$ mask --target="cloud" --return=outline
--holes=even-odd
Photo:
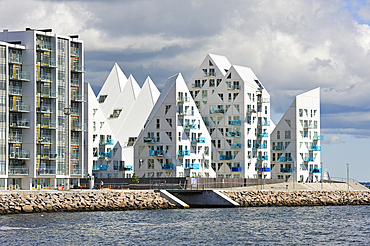
[[[331,144],[346,143],[339,137],[341,136],[335,135],[331,135],[329,138],[329,139],[322,140],[321,143],[324,144]]]

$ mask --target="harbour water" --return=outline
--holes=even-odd
[[[240,208],[196,209],[154,210],[103,212],[23,214],[0,216],[0,245],[370,245],[370,206],[329,206],[327,207],[274,207]]]

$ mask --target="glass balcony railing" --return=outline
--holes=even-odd
[[[313,135],[313,140],[316,141],[320,140],[324,140],[324,135],[315,135],[314,137]]]
[[[114,140],[112,139],[100,139],[99,144],[100,145],[113,145],[114,144]]]
[[[282,168],[281,171],[283,173],[292,173],[293,172],[292,168]]]
[[[48,90],[45,90],[37,91],[38,96],[45,98],[56,98],[57,96],[56,90],[52,89]]]
[[[185,130],[196,129],[197,129],[197,124],[185,124],[184,127]]]
[[[37,40],[37,50],[51,51],[52,50],[52,46],[51,42],[42,40]]]
[[[78,152],[76,153],[72,153],[71,156],[71,160],[74,160],[75,162],[79,160],[80,156]]]
[[[81,65],[77,64],[72,64],[71,69],[73,72],[85,72],[85,67]]]
[[[16,86],[9,86],[9,95],[18,96],[22,96],[22,87]]]
[[[37,143],[40,144],[52,144],[53,142],[53,136],[51,135],[42,135],[42,136],[38,138]]]
[[[321,151],[321,146],[309,146],[309,151]]]
[[[262,137],[268,137],[268,132],[260,132],[262,133],[258,133],[257,136],[257,137],[261,138]]]
[[[48,152],[48,151],[46,152],[42,152],[37,154],[40,159],[47,160],[56,160],[57,156],[57,153],[53,151]]]
[[[232,149],[241,149],[241,143],[231,143],[230,146]]]
[[[42,73],[44,74],[39,74],[37,78],[37,81],[44,82],[51,82],[52,80],[52,74],[50,73]]]
[[[194,115],[194,111],[190,110],[187,110],[183,111],[179,111],[178,114],[180,116],[193,116]]]
[[[144,137],[143,141],[144,139],[144,143],[155,143],[156,142],[156,138],[152,137]]]
[[[254,144],[253,147],[253,149],[266,149],[267,147],[267,145],[265,144]]]
[[[13,151],[9,152],[9,158],[14,159],[30,159],[30,151],[26,150],[16,150],[18,151]]]
[[[259,172],[270,172],[271,171],[270,167],[258,167],[257,170]]]
[[[72,137],[71,140],[71,145],[79,145],[80,144],[79,137]]]
[[[37,123],[39,124],[41,128],[48,129],[55,129],[56,127],[56,121],[46,120],[44,121],[40,122],[42,123]]]
[[[12,80],[26,81],[30,81],[30,73],[29,73],[25,71],[21,71],[21,72],[13,74],[10,74],[9,79]]]
[[[53,107],[50,105],[41,105],[41,106],[36,108],[36,111],[40,113],[53,113]]]
[[[177,155],[180,156],[190,156],[190,150],[178,150],[178,151]]]
[[[79,78],[72,78],[71,81],[71,85],[74,86],[79,86]]]
[[[241,125],[241,120],[230,120],[229,123],[229,125]]]
[[[71,127],[71,130],[74,131],[86,131],[86,127],[85,124],[81,124],[73,123]]]
[[[235,131],[230,131],[232,132],[227,132],[227,136],[230,137],[240,137],[241,136],[241,132]]]
[[[40,61],[37,62],[40,64],[40,66],[45,67],[57,67],[57,63],[56,59],[52,58],[48,58],[50,59],[43,59]]]
[[[82,175],[83,174],[82,171],[82,167],[77,167],[73,166],[73,168],[71,170],[71,175]]]
[[[111,158],[111,152],[99,152],[98,158]]]
[[[18,112],[30,112],[30,104],[26,103],[20,103],[18,104],[14,104],[9,106],[9,110],[11,111]]]
[[[231,170],[233,172],[241,172],[241,167],[232,167]]]
[[[93,165],[93,166],[92,170],[95,171],[103,171],[107,170],[107,165]]]
[[[258,121],[257,124],[259,126],[270,126],[270,121]]]
[[[268,155],[259,155],[258,157],[257,155],[257,160],[263,160],[261,161],[268,160]]]
[[[149,150],[149,156],[154,156],[163,157],[164,155],[164,151],[162,150]]]
[[[193,83],[192,86],[192,88],[202,88],[202,87],[201,83]]]
[[[133,171],[133,166],[131,165],[127,165],[123,166],[119,166],[119,171]]]
[[[205,137],[200,137],[196,138],[192,138],[191,140],[191,143],[205,143]]]
[[[162,169],[173,169],[174,165],[173,163],[162,163],[161,165]]]
[[[240,90],[240,86],[238,85],[228,85],[227,90]]]
[[[280,162],[292,162],[292,157],[281,157],[279,158]]]
[[[190,97],[178,97],[177,102],[179,103],[190,102]]]
[[[274,148],[273,149],[277,151],[284,151],[285,149],[285,147],[283,146],[274,146]]]
[[[206,77],[215,77],[216,75],[216,73],[214,72],[210,72],[206,73],[208,72],[203,72],[205,78]]]
[[[233,155],[220,155],[220,160],[232,160],[233,159]]]
[[[314,157],[304,157],[303,160],[305,162],[314,162]]]
[[[30,128],[30,123],[29,119],[17,119],[19,120],[10,119],[10,124],[9,122],[10,127],[17,128]]]
[[[224,109],[211,109],[211,112],[209,113],[214,114],[224,114],[225,113]]]
[[[29,173],[29,167],[23,166],[19,167],[9,166],[8,173],[8,175],[28,175]]]
[[[8,142],[11,143],[22,143],[22,135],[20,134],[10,134],[8,138]]]
[[[56,167],[54,166],[48,166],[50,167],[41,168],[37,168],[36,171],[37,175],[56,175]]]
[[[79,107],[72,107],[71,110],[71,115],[74,116],[79,116],[80,114],[80,112]]]
[[[20,54],[10,53],[9,54],[9,63],[18,64],[22,64],[22,56]]]
[[[84,95],[78,94],[72,94],[71,99],[72,101],[76,101],[83,102],[85,101]]]
[[[258,104],[265,103],[269,103],[270,101],[270,99],[268,98],[263,98],[259,97],[257,98],[257,102]]]
[[[71,46],[71,56],[75,57],[79,57],[79,49],[77,48],[72,48]]]
[[[199,164],[197,163],[187,163],[186,165],[185,163],[185,168],[183,169],[199,169]]]
[[[309,173],[321,173],[321,168],[309,168]]]

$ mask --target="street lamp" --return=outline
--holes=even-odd
[[[65,118],[66,129],[65,140],[66,138],[65,147],[65,151],[66,155],[65,156],[65,170],[66,176],[69,176],[69,155],[70,157],[69,150],[70,146],[69,145],[69,137],[70,119],[69,115],[70,116],[72,112],[71,106],[64,108],[64,113],[66,117]]]

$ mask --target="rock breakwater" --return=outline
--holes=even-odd
[[[224,191],[223,193],[242,206],[250,207],[267,206],[319,206],[342,205],[370,205],[370,191]]]
[[[111,191],[90,191],[88,192],[39,192],[19,193],[15,192],[0,194],[0,214],[28,213],[43,212],[63,212],[86,211],[102,211],[125,210],[148,209],[161,209],[176,208],[176,206],[172,204],[167,200],[161,197],[159,193],[155,193],[151,191],[131,191],[127,192]]]

